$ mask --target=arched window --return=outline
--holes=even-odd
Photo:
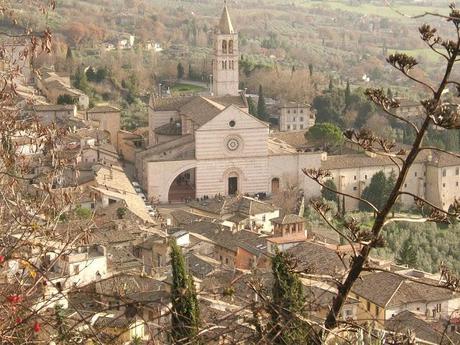
[[[225,61],[225,68],[223,69],[227,70],[227,61]]]
[[[225,55],[227,52],[227,42],[228,41],[224,40],[222,42],[222,51]]]
[[[234,49],[233,40],[230,40],[228,46],[229,54],[233,54]]]
[[[222,61],[222,69],[225,69],[225,63],[226,62]]]
[[[273,178],[271,182],[271,190],[272,194],[275,194],[279,192],[280,188],[280,182],[279,178]]]

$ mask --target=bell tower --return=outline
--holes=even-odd
[[[223,11],[219,24],[215,29],[214,40],[213,74],[212,93],[216,96],[223,96],[228,95],[235,96],[239,96],[239,58],[238,35],[234,29],[231,20],[228,10],[226,0]]]

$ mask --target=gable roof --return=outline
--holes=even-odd
[[[354,293],[366,299],[379,306],[384,307],[400,306],[409,303],[419,302],[440,301],[446,300],[452,297],[452,292],[445,288],[427,285],[422,282],[418,282],[390,272],[378,272],[362,276],[355,284],[352,289]],[[431,284],[436,284],[436,282],[430,280]]]
[[[403,311],[385,322],[385,329],[393,332],[402,334],[406,334],[408,330],[415,333],[416,340],[417,339],[434,344],[439,344],[442,338],[442,333],[433,328],[431,324],[426,322],[418,317],[413,313],[409,311]]]
[[[286,252],[294,256],[298,261],[298,269],[305,268],[315,274],[335,276],[345,271],[345,268],[336,251],[314,242],[305,241],[286,250]],[[345,263],[348,260],[344,260]]]
[[[120,112],[120,109],[117,108],[113,106],[107,105],[99,105],[101,106],[96,106],[92,108],[87,111],[89,113],[107,113]]]
[[[190,118],[192,121],[200,126],[203,125],[209,121],[224,110],[225,108],[224,106],[218,103],[204,97],[200,96],[200,97],[195,98],[181,107],[180,110],[181,115],[184,115]]]
[[[272,223],[284,225],[288,224],[305,223],[306,221],[304,218],[294,214],[289,214],[282,217],[280,217],[272,219],[271,220]]]
[[[233,34],[235,33],[228,10],[227,6],[225,5],[222,13],[220,21],[218,27],[219,32],[222,34]]]

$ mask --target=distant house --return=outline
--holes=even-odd
[[[211,199],[205,199],[197,201],[192,201],[186,205],[190,208],[190,212],[201,216],[214,218],[222,221],[224,225],[228,226],[236,230],[248,229],[256,232],[265,233],[272,233],[272,227],[271,220],[275,218],[279,217],[279,209],[268,203],[254,198],[243,196],[237,197],[218,197]]]
[[[274,236],[267,239],[268,245],[268,252],[273,253],[275,252],[276,248],[281,251],[284,251],[300,243],[304,242],[308,239],[307,235],[307,231],[305,228],[306,219],[297,215],[291,214],[282,217],[276,218],[271,220],[274,226]]]
[[[288,102],[280,105],[279,110],[279,126],[281,132],[300,131],[305,131],[315,125],[316,119],[316,113],[310,105],[293,102]]]
[[[76,105],[56,105],[38,104],[36,105],[28,105],[23,111],[24,115],[30,117],[37,117],[43,124],[47,124],[56,123],[59,121],[64,121],[68,120],[73,117],[77,117],[77,109]]]
[[[361,302],[358,314],[358,320],[374,320],[382,324],[389,320],[400,313],[409,311],[427,320],[449,319],[454,311],[458,311],[460,307],[460,297],[453,292],[446,288],[433,286],[437,285],[438,281],[423,277],[417,278],[411,277],[406,277],[389,272],[376,272],[362,275],[353,286],[351,296],[358,299]]]
[[[107,105],[100,105],[94,107],[90,109],[86,112],[86,120],[95,122],[95,127],[110,133],[110,141],[114,147],[114,148],[118,150],[118,133],[121,128],[120,120],[121,122],[121,113],[119,109],[115,107]]]
[[[210,256],[221,263],[223,266],[242,269],[251,269],[257,267],[266,267],[268,255],[266,241],[266,237],[247,230],[242,230],[237,232],[233,232],[219,224],[211,222],[202,221],[183,226],[190,233],[191,241],[191,246],[194,247],[201,242],[205,242],[209,246],[202,246],[203,250],[200,254]]]
[[[42,75],[36,79],[36,83],[37,87],[47,98],[51,102],[55,104],[58,102],[59,96],[69,96],[80,108],[87,109],[89,106],[89,97],[81,91],[71,86],[70,77],[69,75],[66,75],[56,72],[52,69],[42,69]]]

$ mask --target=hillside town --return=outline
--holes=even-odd
[[[388,179],[397,172],[393,159],[360,147],[350,140],[342,142],[339,149],[327,150],[324,144],[304,134],[316,124],[317,112],[312,105],[287,99],[265,100],[273,122],[259,118],[250,111],[250,102],[258,102],[257,95],[250,96],[240,88],[240,57],[238,24],[232,20],[231,9],[225,2],[222,13],[216,14],[212,48],[212,78],[204,90],[194,94],[174,95],[154,85],[145,102],[148,112],[148,125],[130,130],[123,128],[122,111],[112,102],[91,103],[89,95],[74,86],[69,74],[47,65],[34,74],[27,68],[16,81],[16,105],[23,120],[34,121],[63,134],[52,159],[48,159],[48,147],[30,143],[29,137],[39,133],[18,131],[14,137],[15,153],[32,168],[25,187],[29,195],[43,194],[44,174],[52,169],[57,160],[67,163],[48,187],[49,194],[60,198],[72,194],[73,201],[66,204],[57,224],[55,238],[19,231],[2,236],[0,250],[25,240],[31,264],[25,264],[14,256],[0,256],[0,284],[6,292],[20,280],[26,285],[38,284],[33,278],[37,267],[48,272],[28,309],[44,315],[59,308],[68,328],[90,337],[95,332],[101,344],[168,344],[168,330],[171,326],[171,298],[174,282],[171,260],[172,241],[181,249],[187,271],[193,278],[204,329],[200,334],[202,344],[244,344],[255,329],[253,304],[261,301],[261,291],[270,292],[273,285],[272,259],[281,252],[295,259],[311,322],[317,325],[325,322],[342,280],[352,266],[355,255],[364,245],[361,239],[344,239],[328,227],[327,219],[319,221],[308,213],[325,195],[325,187],[315,181],[306,171],[329,171],[326,179],[338,194],[336,199],[337,213],[348,214],[362,209],[360,199],[375,175],[381,173]],[[396,260],[370,255],[366,270],[352,288],[338,318],[343,324],[352,323],[381,332],[409,335],[416,344],[460,344],[460,293],[441,283],[446,278],[442,274],[424,271]],[[421,198],[449,213],[460,194],[460,157],[427,148],[416,157],[403,186],[398,212],[416,208]],[[107,51],[132,49],[135,37],[126,34],[102,44]],[[401,99],[400,111],[416,117],[421,105]],[[48,343],[47,338],[59,331],[43,325],[46,332],[37,332],[37,343]],[[399,157],[407,158],[410,147],[398,142]],[[162,53],[161,44],[151,41],[145,49]],[[270,317],[262,312],[257,317],[262,319]],[[127,21],[131,19],[121,16],[116,20]],[[15,43],[20,51],[21,41]]]

